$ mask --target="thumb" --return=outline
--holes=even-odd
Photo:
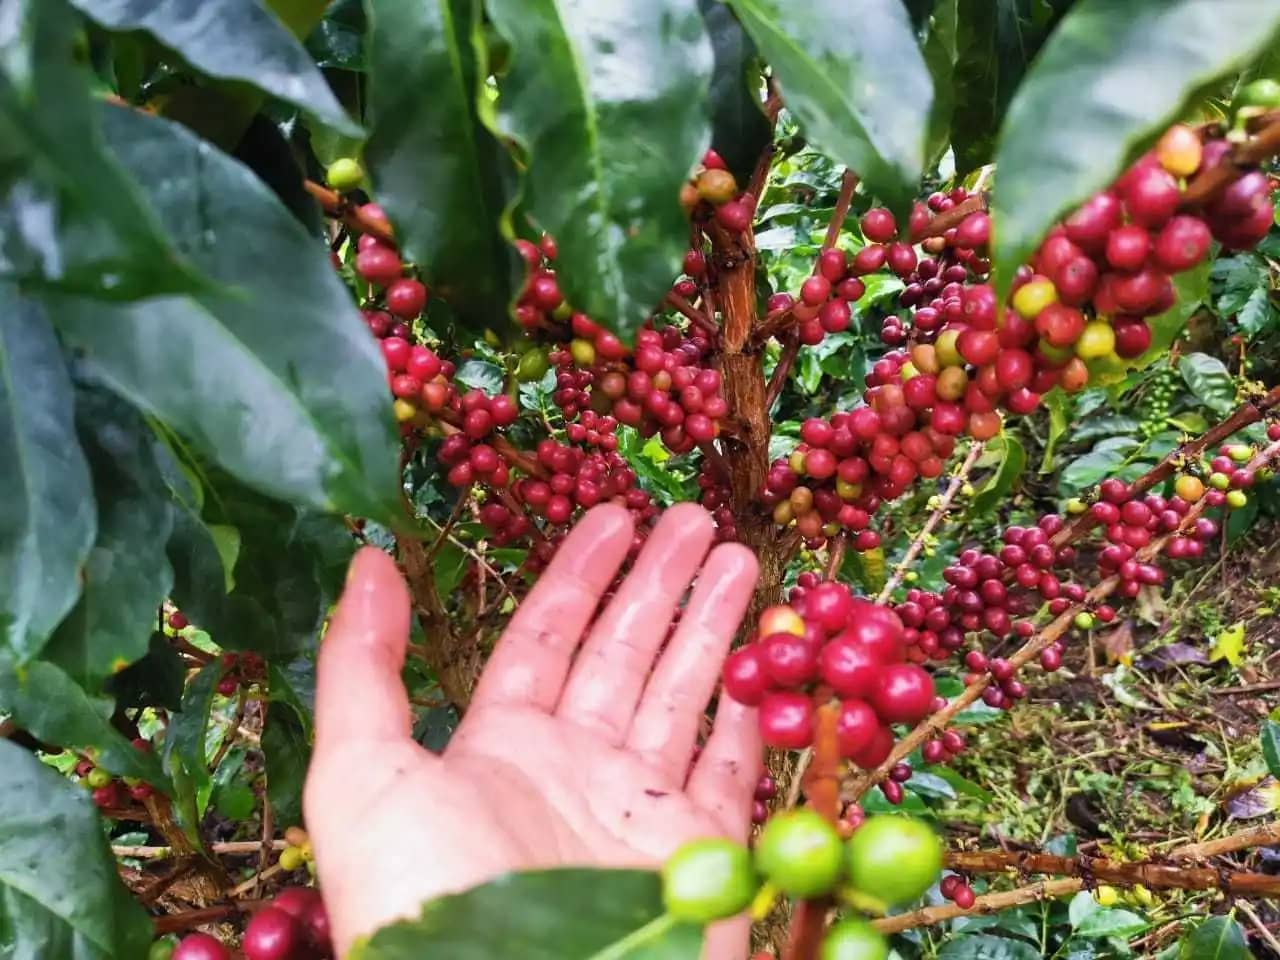
[[[376,548],[364,547],[353,557],[343,594],[319,649],[315,717],[317,751],[331,748],[345,740],[397,740],[410,736],[411,710],[401,678],[409,629],[410,599],[403,578],[391,557]]]

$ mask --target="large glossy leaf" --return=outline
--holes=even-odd
[[[275,98],[293,104],[316,119],[349,136],[360,132],[336,101],[317,65],[291,32],[257,0],[70,0],[77,8],[107,29],[122,31],[143,31],[179,54],[192,67],[210,77],[244,82]]]
[[[937,956],[939,960],[1039,960],[1041,953],[1025,941],[985,934],[959,936],[947,942]]]
[[[106,150],[89,93],[89,74],[76,47],[77,18],[62,0],[6,0],[0,20],[0,187],[6,194],[0,202],[0,276],[118,299],[192,287],[190,270],[177,260],[135,185]]]
[[[696,0],[662,0],[603,4],[589,0],[489,0],[485,11],[512,48],[510,64],[501,84],[499,124],[528,154],[523,208],[535,224],[557,238],[559,283],[571,305],[608,327],[630,333],[644,321],[679,271],[689,225],[678,203],[679,188],[709,143],[708,92],[713,56]]]
[[[141,778],[163,789],[167,789],[167,782],[155,757],[136,749],[108,720],[110,702],[95,702],[61,670],[51,663],[39,661],[18,669],[12,662],[0,657],[0,712],[11,714],[18,724],[43,742],[69,748],[96,750],[96,763],[115,775]]]
[[[117,709],[155,706],[174,711],[180,708],[186,679],[187,663],[163,634],[157,631],[151,636],[147,654],[110,678],[106,684],[106,692],[115,697]]]
[[[447,299],[457,314],[481,329],[505,314],[517,276],[515,252],[499,230],[509,185],[514,181],[509,157],[477,114],[488,65],[478,61],[484,46],[477,41],[481,12],[479,0],[425,0],[409,4],[395,0],[369,0],[368,79],[369,140],[364,155],[379,203],[386,209],[407,256],[422,267],[434,291]]]
[[[1031,253],[1052,222],[1108,183],[1177,116],[1201,88],[1246,63],[1273,42],[1280,28],[1280,5],[1259,0],[1082,0],[1065,16],[1041,52],[1009,108],[1001,128],[998,156],[999,182],[995,197],[995,250],[1000,284],[1007,286],[1015,267]]]
[[[94,686],[146,653],[150,636],[156,627],[157,611],[172,586],[173,573],[164,551],[172,526],[173,506],[152,451],[156,440],[137,412],[120,398],[103,390],[81,389],[76,396],[76,428],[90,465],[98,508],[98,532],[82,572],[81,598],[50,640],[45,654],[79,682]]]
[[[1220,416],[1225,416],[1234,408],[1236,401],[1236,388],[1234,380],[1230,372],[1219,358],[1197,352],[1185,355],[1179,359],[1178,369],[1196,402],[1208,408]]]
[[[1027,464],[1027,456],[1024,446],[1013,436],[1007,433],[989,442],[988,449],[999,453],[999,458],[995,470],[983,484],[973,498],[970,509],[970,516],[980,516],[990,512],[1007,499],[1020,478]]]
[[[120,960],[144,956],[153,933],[149,918],[121,884],[96,811],[86,793],[17,745],[0,739],[0,955],[15,958],[73,958],[77,960]]]
[[[354,544],[338,520],[298,511],[286,505],[261,496],[224,477],[215,477],[203,518],[185,509],[179,514],[168,550],[175,572],[172,597],[193,623],[208,631],[216,642],[227,649],[249,649],[280,658],[314,646],[328,608],[340,588],[342,572]],[[240,545],[231,574],[235,586],[229,592],[213,531],[219,527],[240,530]]]
[[[509,874],[459,895],[440,898],[425,905],[421,918],[384,928],[352,952],[352,960],[415,960],[427,952],[457,960],[487,960],[501,955],[533,960],[695,960],[701,953],[702,932],[699,928],[675,923],[663,913],[658,875],[647,871],[565,869]]]
[[[957,173],[963,175],[995,159],[996,135],[1008,104],[1033,58],[1072,0],[957,0],[956,40],[957,54],[954,74],[948,93],[939,92],[939,96],[952,96],[955,102],[951,135]]]
[[[0,284],[0,489],[5,493],[0,498],[0,650],[9,650],[21,663],[34,657],[43,646],[49,634],[74,603],[79,591],[78,573],[95,535],[96,516],[87,464],[74,432],[72,387],[59,345],[42,311],[8,284]]]
[[[1180,942],[1179,960],[1249,960],[1254,956],[1249,950],[1241,927],[1233,918],[1224,916],[1213,916],[1206,920]]]
[[[106,304],[62,296],[51,298],[55,322],[85,353],[90,368],[115,390],[179,430],[204,454],[262,491],[322,508],[390,519],[398,514],[397,455],[382,359],[329,260],[324,245],[309,235],[253,173],[174,124],[132,112],[110,109],[105,126],[112,146],[126,167],[151,180],[157,212],[194,261],[225,288],[128,304]]]
[[[779,0],[731,0],[732,6],[774,70],[786,106],[794,112],[808,140],[860,175],[872,193],[901,211],[915,194],[923,169],[933,93],[931,78],[901,0],[865,0],[858,5],[836,0],[799,4]]]
[[[764,114],[761,93],[763,82],[760,59],[754,43],[744,30],[729,6],[719,0],[698,0],[713,48],[714,64],[710,93],[712,124],[712,144],[742,185],[747,182],[763,150],[772,136],[772,127]]]
[[[269,679],[271,698],[261,740],[267,775],[267,799],[271,806],[276,822],[284,826],[302,823],[301,794],[311,751],[310,724],[302,706],[288,686],[288,677],[272,663]]]

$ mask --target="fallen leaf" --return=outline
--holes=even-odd
[[[1229,798],[1226,803],[1226,809],[1230,818],[1240,820],[1253,819],[1269,815],[1280,809],[1280,783],[1275,778],[1267,776],[1255,786]]]
[[[1224,659],[1232,666],[1239,666],[1243,657],[1245,636],[1245,628],[1242,620],[1218,633],[1209,652],[1209,661],[1213,662]]]
[[[1128,666],[1132,664],[1133,656],[1133,632],[1128,620],[1123,620],[1112,629],[1100,635],[1099,639],[1107,658],[1107,664],[1122,663]]]

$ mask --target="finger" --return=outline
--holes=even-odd
[[[754,553],[739,544],[726,544],[714,549],[699,575],[691,598],[672,639],[659,660],[645,688],[628,736],[628,747],[678,780],[683,779],[696,740],[699,722],[716,687],[723,662],[749,601],[759,572]]]
[[[708,513],[695,504],[682,504],[668,509],[649,537],[634,566],[618,592],[595,623],[574,664],[556,713],[606,738],[610,743],[621,744],[629,727],[639,695],[649,675],[656,654],[669,629],[674,610],[701,563],[713,538],[713,524]]]
[[[553,560],[519,608],[499,642],[481,678],[471,705],[476,706],[497,703],[528,705],[550,710],[559,699],[572,658],[605,590],[609,586],[630,549],[634,527],[628,511],[616,505],[604,505],[591,509],[576,525],[558,549]]]
[[[719,703],[712,733],[694,766],[686,786],[686,793],[695,804],[715,817],[729,836],[735,839],[745,839],[749,833],[754,792],[763,769],[762,750],[756,711],[722,695]]]
[[[345,740],[364,739],[391,740],[410,736],[411,711],[401,677],[410,622],[410,600],[403,578],[391,557],[374,547],[361,548],[352,560],[343,594],[322,642],[318,658],[315,719],[317,750]]]

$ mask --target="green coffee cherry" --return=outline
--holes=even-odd
[[[359,162],[353,158],[346,157],[335,160],[326,170],[326,180],[332,188],[341,192],[352,190],[359,186],[364,180],[364,172]]]
[[[531,382],[540,380],[546,373],[549,368],[546,352],[541,349],[532,349],[521,356],[516,369],[516,379],[521,382]]]
[[[830,893],[841,876],[843,863],[841,838],[835,827],[810,808],[800,808],[777,814],[768,821],[758,840],[755,851],[756,865],[761,874],[782,892],[795,897],[808,898]]]
[[[113,779],[111,774],[107,771],[99,767],[96,767],[87,774],[86,779],[88,786],[93,789],[98,789],[109,785]]]
[[[888,942],[866,919],[846,918],[833,925],[828,931],[819,950],[819,960],[886,960],[889,954]]]
[[[1075,615],[1073,622],[1076,627],[1082,630],[1089,630],[1093,628],[1095,624],[1094,617],[1089,613],[1085,611],[1081,611]]]
[[[1218,490],[1226,490],[1230,485],[1230,477],[1226,473],[1214,472],[1209,476],[1209,485]]]
[[[916,900],[937,880],[942,868],[942,845],[931,827],[922,821],[895,815],[878,815],[867,818],[846,844],[849,875],[852,885],[861,892],[891,905],[907,903]]]
[[[1231,490],[1226,495],[1226,505],[1232,509],[1239,509],[1245,506],[1248,501],[1247,495],[1241,490]]]
[[[667,860],[661,871],[664,905],[669,914],[679,920],[699,924],[705,924],[736,915],[750,904],[758,889],[758,881],[752,866],[751,853],[744,847],[727,839],[709,838],[686,843]]]
[[[176,946],[172,939],[167,938],[154,941],[150,947],[147,956],[147,960],[170,960],[175,950]]]
[[[1247,107],[1263,107],[1267,108],[1280,107],[1280,82],[1273,79],[1265,78],[1253,81],[1241,88],[1236,97],[1236,106]]]

